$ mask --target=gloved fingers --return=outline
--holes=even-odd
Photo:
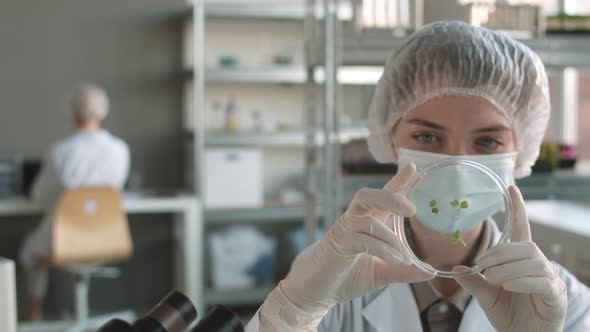
[[[537,258],[535,259],[531,259],[514,261],[504,264],[494,266],[487,269],[484,274],[488,282],[497,285],[504,285],[510,281],[525,278],[543,278],[554,279],[557,277],[552,264],[546,259]]]
[[[565,286],[560,278],[553,279],[546,277],[525,277],[511,280],[504,283],[502,287],[508,291],[519,293],[542,295],[545,303],[549,306],[558,306],[558,301],[554,301],[562,296],[565,289]]]
[[[359,234],[364,234],[377,239],[385,243],[398,252],[407,252],[398,235],[390,228],[389,228],[382,222],[377,219],[370,216],[365,217],[345,218],[340,218],[339,222],[342,226],[343,231],[353,232]],[[356,241],[353,238],[352,241]]]
[[[488,282],[482,274],[477,273],[455,277],[456,282],[479,301],[478,302],[484,311],[490,310],[496,303],[500,294],[501,288],[495,286]],[[464,266],[457,266],[453,268],[453,272],[461,272],[469,270]]]
[[[397,266],[389,264],[378,259],[375,259],[375,276],[376,288],[380,288],[392,283],[395,282],[411,283],[420,282],[431,280],[435,277],[433,274],[423,271],[414,265],[406,266]]]
[[[510,237],[511,241],[515,242],[520,241],[530,241],[532,240],[529,222],[527,216],[523,198],[518,188],[514,184],[508,188],[512,203],[513,224]]]
[[[350,205],[345,214],[351,216],[376,215],[393,213],[400,216],[409,217],[415,214],[415,208],[414,204],[401,194],[387,191],[382,189],[367,188],[363,188],[355,193]]]
[[[359,233],[346,232],[341,242],[344,243],[348,246],[349,254],[358,254],[365,253],[378,258],[390,264],[399,265],[406,265],[410,264],[409,258],[406,253],[390,246],[385,242],[365,234]]]
[[[400,169],[398,171],[394,177],[387,182],[383,189],[392,192],[400,192],[403,188],[409,181],[412,177],[416,171],[416,167],[415,163],[411,162],[411,163],[405,165]]]
[[[526,259],[545,258],[545,257],[534,242],[510,242],[492,248],[487,250],[475,259],[475,263],[483,268],[486,268],[514,261],[517,261]]]

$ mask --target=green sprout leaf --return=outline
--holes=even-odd
[[[465,247],[466,247],[466,243],[462,240],[460,236],[461,233],[458,229],[451,237],[452,243],[455,244],[459,243],[459,242]]]
[[[439,213],[439,209],[435,207],[435,208],[432,209],[432,213],[437,214]]]
[[[459,207],[460,202],[457,200],[452,200],[454,201],[450,202],[450,205],[454,207]]]
[[[460,203],[460,207],[464,209],[469,207],[468,203],[467,201],[463,201]]]
[[[429,206],[432,208],[434,208],[437,204],[436,200],[432,200],[429,202]]]

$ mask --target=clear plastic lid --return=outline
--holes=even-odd
[[[410,218],[392,215],[394,231],[398,234],[416,266],[439,277],[452,278],[456,276],[480,272],[482,268],[473,264],[474,258],[480,253],[489,248],[508,241],[512,224],[512,203],[504,179],[491,169],[478,162],[455,157],[440,160],[418,169],[412,178],[402,190],[401,194],[408,198],[416,207],[416,214]],[[469,270],[458,273],[451,271],[455,265],[469,266]],[[502,233],[497,239],[496,224]],[[488,219],[493,215],[495,223]]]

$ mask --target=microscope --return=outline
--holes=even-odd
[[[112,319],[97,330],[97,332],[244,332],[244,327],[236,315],[228,309],[223,306],[214,306],[193,328],[188,330],[197,317],[196,309],[190,300],[180,292],[172,291],[144,316],[131,323],[118,319]]]

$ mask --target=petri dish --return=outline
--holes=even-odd
[[[405,248],[409,251],[411,259],[416,266],[425,271],[440,277],[449,278],[481,272],[482,268],[472,262],[479,252],[509,241],[513,221],[512,210],[512,203],[507,187],[514,180],[508,175],[503,175],[502,171],[471,160],[458,157],[449,157],[417,168],[416,172],[400,193],[406,197],[416,206],[416,214],[409,219],[395,215],[391,216],[394,231],[399,236]],[[469,269],[458,273],[451,271],[455,265],[466,265]],[[499,238],[493,228],[497,226],[501,234]]]

